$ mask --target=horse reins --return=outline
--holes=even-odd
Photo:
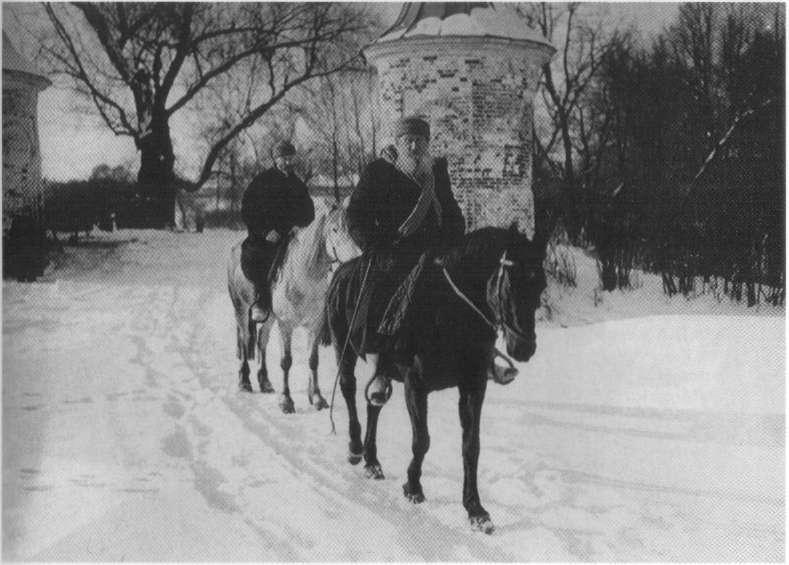
[[[467,304],[473,311],[477,313],[482,320],[496,332],[499,326],[492,322],[457,286],[452,279],[447,270],[446,267],[442,267],[443,273],[447,281],[457,296]]]
[[[505,268],[513,266],[514,262],[506,258],[506,250],[499,261],[499,266],[496,277],[497,304],[499,311],[499,319],[498,324],[490,320],[471,299],[462,292],[452,279],[446,267],[442,267],[443,274],[450,286],[458,297],[462,300],[494,331],[498,331],[499,327],[516,335],[524,341],[528,339],[522,331],[507,323],[503,308],[501,301],[501,289],[503,282]]]

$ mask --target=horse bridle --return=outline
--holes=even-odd
[[[497,323],[490,320],[457,286],[452,279],[446,267],[442,267],[443,273],[446,279],[455,293],[475,312],[479,315],[484,322],[496,332],[501,328],[503,331],[514,334],[523,341],[531,341],[522,331],[508,323],[501,295],[504,277],[507,269],[515,265],[514,261],[507,258],[507,251],[505,250],[500,259],[495,281],[496,295],[496,302],[498,318]]]

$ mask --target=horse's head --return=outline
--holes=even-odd
[[[507,231],[507,239],[500,256],[495,271],[488,280],[487,289],[487,300],[504,332],[508,355],[521,362],[528,361],[536,351],[535,312],[540,305],[541,295],[547,284],[543,268],[545,254],[545,241],[540,237],[530,240],[514,228]]]
[[[334,204],[327,214],[327,218],[325,226],[325,236],[326,252],[333,261],[343,263],[361,255],[361,251],[350,236],[347,226],[345,212],[347,206],[347,202],[340,204]]]

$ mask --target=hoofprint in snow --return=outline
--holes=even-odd
[[[3,284],[3,558],[15,560],[216,560],[424,561],[637,560],[771,561],[784,559],[784,311],[769,308],[753,311],[703,298],[666,300],[659,292],[659,279],[643,275],[640,290],[602,295],[603,304],[593,305],[594,265],[579,263],[579,287],[574,291],[551,289],[554,319],[538,326],[538,352],[509,387],[490,385],[483,415],[479,479],[481,496],[497,527],[492,537],[470,531],[460,499],[463,474],[455,389],[429,396],[431,445],[424,466],[425,503],[415,506],[403,499],[400,488],[410,457],[410,428],[399,384],[381,416],[378,451],[387,479],[374,482],[346,463],[347,415],[339,394],[335,409],[339,435],[330,435],[327,412],[314,412],[307,402],[306,350],[297,333],[291,383],[297,414],[282,415],[275,396],[237,392],[233,316],[224,281],[225,257],[240,232],[214,231],[198,234],[122,230],[70,248],[42,283]],[[332,351],[321,350],[321,388],[330,396],[335,367]],[[281,385],[275,339],[268,354],[271,382]]]

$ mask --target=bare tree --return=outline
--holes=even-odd
[[[175,159],[169,123],[175,114],[190,106],[206,87],[228,78],[242,64],[264,78],[265,88],[245,91],[241,113],[231,116],[208,149],[196,178],[186,186],[194,191],[213,176],[215,164],[226,147],[296,87],[316,77],[327,76],[344,68],[358,58],[358,38],[367,29],[365,11],[362,5],[319,3],[264,3],[244,4],[174,3],[76,3],[72,5],[45,4],[46,13],[55,30],[54,39],[46,43],[46,50],[57,71],[71,77],[82,91],[91,98],[105,123],[117,135],[131,137],[140,153],[139,190],[157,202],[155,224],[164,225],[171,222],[174,202],[173,174]]]
[[[617,36],[617,32],[606,28],[603,19],[593,12],[597,7],[574,3],[560,4],[559,3],[521,4],[518,9],[529,25],[538,30],[557,47],[557,55],[552,62],[544,64],[540,87],[543,103],[550,119],[551,127],[545,141],[534,135],[538,158],[547,162],[562,180],[564,205],[565,227],[571,240],[577,240],[582,227],[581,204],[584,175],[579,175],[579,155],[585,155],[584,168],[591,166],[589,136],[596,131],[589,122],[591,117],[585,113],[582,101],[595,80],[602,61]]]
[[[295,109],[304,120],[312,134],[312,148],[319,167],[331,175],[334,184],[335,198],[339,200],[340,179],[346,179],[355,172],[360,174],[362,169],[375,153],[377,121],[372,103],[372,74],[368,68],[355,67],[322,79],[303,89],[304,95]]]

